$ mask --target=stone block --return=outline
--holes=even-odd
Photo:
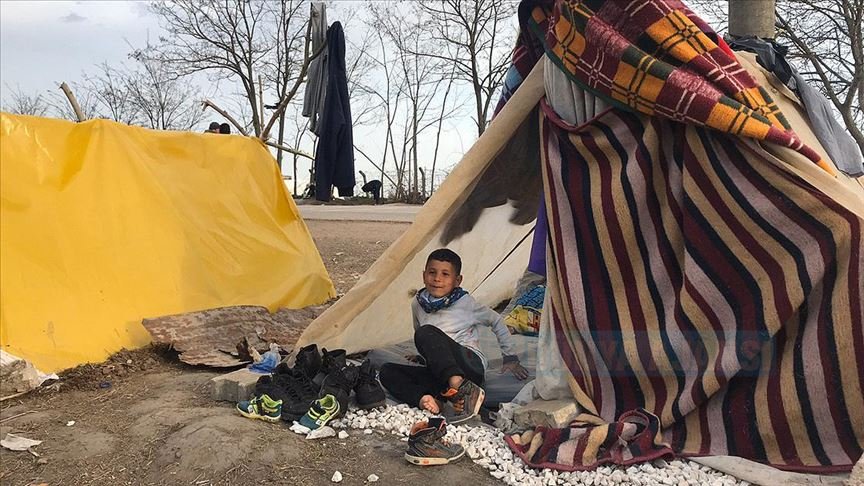
[[[228,401],[235,402],[248,399],[252,395],[257,380],[263,375],[259,373],[255,373],[244,368],[210,379],[211,393],[211,397],[217,401]]]
[[[574,400],[569,400],[561,399],[559,400],[536,400],[516,409],[514,413],[514,421],[517,426],[525,428],[530,428],[538,426],[561,428],[568,426],[580,413],[580,409]]]

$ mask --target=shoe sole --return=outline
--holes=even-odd
[[[448,419],[447,422],[448,424],[457,425],[466,422],[470,420],[478,415],[483,403],[485,399],[485,392],[481,387],[479,397],[471,414],[455,420]]]
[[[238,408],[235,409],[244,417],[251,419],[257,419],[262,420],[269,423],[278,423],[281,419],[281,417],[272,417],[259,415],[255,414],[251,414],[243,411]]]
[[[445,465],[455,461],[463,457],[465,453],[464,449],[459,455],[451,458],[439,458],[421,457],[415,456],[405,453],[404,458],[411,464],[422,466],[428,466]]]

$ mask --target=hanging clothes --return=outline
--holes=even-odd
[[[320,130],[315,159],[316,200],[330,201],[332,186],[338,188],[339,195],[344,197],[353,195],[353,189],[356,183],[354,165],[352,122],[345,64],[345,43],[343,30],[340,22],[334,22],[327,31],[328,73],[325,102],[320,117]]]
[[[302,115],[310,119],[310,130],[317,135],[319,135],[318,129],[320,113],[325,101],[328,72],[327,64],[328,58],[328,51],[324,50],[310,62],[308,70],[308,78],[304,96]],[[326,41],[327,30],[326,7],[324,3],[316,2],[311,4],[310,22],[311,26],[310,40],[312,53],[318,52]]]

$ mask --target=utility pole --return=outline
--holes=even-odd
[[[766,39],[773,39],[775,35],[775,0],[728,0],[729,34],[735,37],[754,36]]]

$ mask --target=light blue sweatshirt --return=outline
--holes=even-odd
[[[480,350],[479,343],[478,326],[489,326],[495,334],[503,355],[507,356],[516,355],[515,347],[508,329],[501,316],[486,306],[480,304],[469,294],[462,297],[450,306],[429,314],[424,310],[416,299],[412,299],[412,305],[413,325],[415,330],[424,325],[432,325],[442,330],[457,343],[474,351],[481,359],[485,370],[489,362]]]

